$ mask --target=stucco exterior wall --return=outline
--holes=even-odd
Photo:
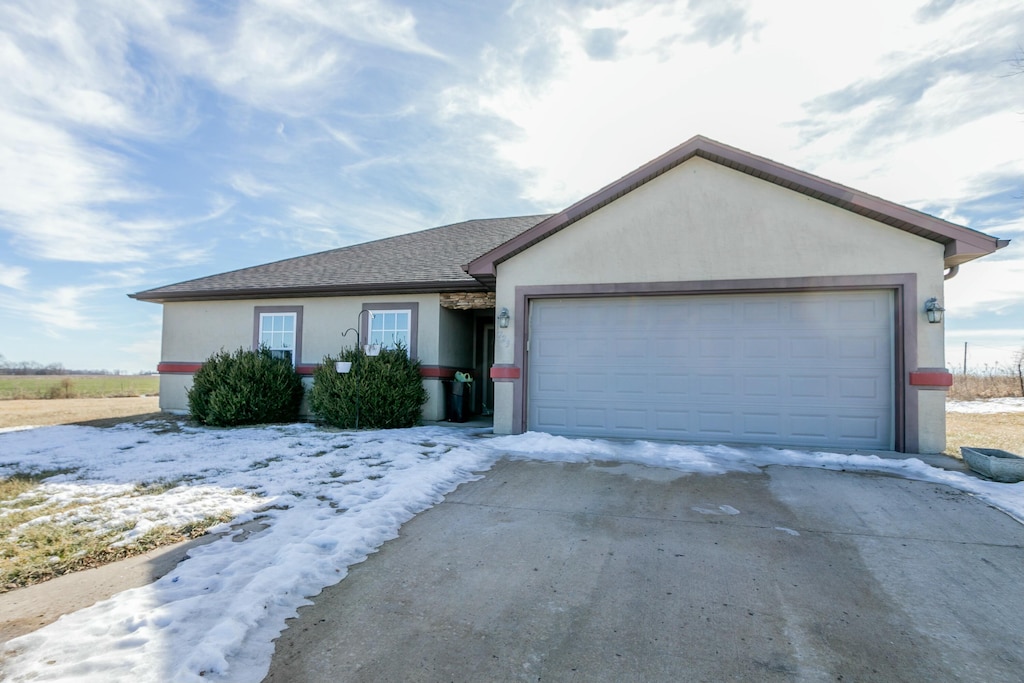
[[[496,308],[508,307],[514,318],[525,313],[516,309],[517,286],[709,281],[904,274],[916,274],[917,301],[907,303],[917,308],[916,351],[918,366],[944,368],[943,325],[928,325],[922,312],[924,299],[943,296],[943,246],[939,244],[701,158],[695,157],[498,265]],[[944,414],[935,408],[935,399],[921,401],[920,450],[941,450],[944,439]],[[496,338],[496,364],[514,364],[516,341],[510,327]],[[512,391],[496,392],[496,432],[512,424]]]
[[[365,305],[418,303],[417,355],[423,365],[438,365],[440,331],[439,294],[362,297],[336,297],[164,303],[161,361],[165,363],[200,363],[222,348],[232,351],[238,348],[252,348],[256,307],[274,306],[303,307],[301,356],[296,363],[314,365],[320,363],[325,356],[355,345],[357,339],[351,331],[345,338],[341,334],[349,328],[357,328],[366,321],[366,315],[359,315]],[[171,411],[187,411],[186,389],[191,385],[191,374],[161,374],[161,409]],[[439,383],[435,380],[424,380],[431,398],[424,410],[425,419],[439,419],[444,407],[439,401],[440,393],[431,386]]]

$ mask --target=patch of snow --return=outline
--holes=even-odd
[[[884,473],[947,485],[972,493],[1024,522],[1024,484],[1000,484],[929,466],[922,461],[769,448],[574,439],[535,433],[485,439],[468,430],[436,426],[394,431],[338,432],[302,425],[233,429],[182,428],[180,432],[157,434],[140,424],[116,428],[52,427],[0,433],[0,477],[23,471],[74,470],[49,479],[36,491],[57,500],[87,500],[98,517],[111,524],[134,522],[137,527],[226,512],[236,518],[213,530],[234,531],[212,543],[195,548],[170,574],[150,585],[129,590],[6,644],[2,667],[5,681],[260,681],[267,672],[276,638],[309,597],[345,578],[348,569],[395,536],[403,523],[436,503],[462,483],[477,479],[501,457],[575,463],[614,462],[665,468],[687,475],[759,471],[763,466],[780,465]],[[706,507],[713,514],[740,514],[732,505]],[[232,526],[251,522],[247,530]]]
[[[695,506],[691,507],[691,510],[706,515],[739,515],[740,511],[733,507],[728,505],[719,505],[716,510],[699,506]]]
[[[797,531],[786,527],[776,526],[774,529],[788,534],[792,536],[800,536],[800,533]]]
[[[990,414],[1014,412],[1024,412],[1024,397],[1008,397],[973,401],[946,401],[946,412],[959,413]]]

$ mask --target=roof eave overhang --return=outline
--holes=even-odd
[[[223,300],[239,300],[351,296],[375,296],[399,294],[422,294],[452,292],[492,291],[478,281],[462,280],[456,281],[390,283],[378,285],[320,286],[297,287],[190,290],[163,292],[155,289],[127,295],[132,299],[156,303]]]
[[[465,268],[466,272],[491,288],[497,276],[498,265],[540,241],[692,158],[697,156],[919,236],[945,245],[945,267],[951,267],[991,253],[1006,245],[1006,241],[873,196],[700,136],[696,136],[620,179],[583,199],[471,262]]]

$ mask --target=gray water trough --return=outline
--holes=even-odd
[[[997,482],[1010,483],[1024,481],[1024,457],[1003,450],[982,448],[961,447],[961,453],[964,460],[971,469],[980,474]]]

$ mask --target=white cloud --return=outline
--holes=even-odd
[[[23,290],[26,286],[26,281],[30,271],[26,268],[18,266],[11,266],[0,263],[0,287],[4,287],[16,290]]]
[[[0,217],[3,226],[26,252],[47,259],[103,262],[142,259],[147,249],[161,237],[157,230],[126,224],[113,213],[113,205],[138,202],[149,197],[147,192],[127,180],[128,170],[124,162],[113,154],[91,147],[57,126],[0,110],[0,183],[5,189],[0,195]]]
[[[954,307],[965,317],[972,317],[983,311],[998,313],[1012,306],[1024,304],[1024,241],[1015,241],[995,255],[963,265],[956,276],[945,284],[947,308]]]
[[[105,287],[99,286],[76,286],[71,285],[56,287],[27,295],[21,294],[14,296],[0,293],[0,308],[11,311],[24,318],[38,323],[47,334],[56,336],[66,331],[85,330],[97,328],[96,320],[89,314],[87,300]]]
[[[443,101],[447,116],[484,116],[507,123],[507,130],[485,138],[502,161],[528,176],[525,196],[548,207],[563,207],[698,133],[898,201],[918,202],[942,197],[956,202],[979,171],[1003,163],[1024,171],[1024,162],[1003,141],[1018,138],[1021,122],[1012,84],[994,75],[1006,66],[998,58],[1000,44],[1011,54],[1024,11],[1014,1],[998,0],[983,7],[965,2],[923,24],[916,18],[919,2],[878,0],[862,3],[837,26],[832,6],[808,0],[801,2],[750,2],[718,6],[688,2],[623,2],[594,10],[551,12],[548,3],[519,2],[515,10],[520,32],[483,54],[485,71],[478,81],[446,90]],[[593,58],[593,31],[615,30],[615,49]],[[900,135],[870,135],[873,130],[899,125]]]
[[[273,184],[262,181],[256,178],[254,174],[248,171],[239,171],[231,175],[228,181],[229,185],[238,192],[248,197],[253,198],[260,197],[274,192],[276,188]]]
[[[150,161],[137,145],[182,138],[197,126],[195,81],[246,105],[313,119],[341,96],[352,44],[363,44],[434,59],[442,56],[419,39],[411,11],[373,0],[342,4],[309,0],[261,0],[227,8],[156,0],[146,2],[73,4],[37,1],[5,3],[0,9],[0,103],[0,225],[16,248],[35,258],[89,262],[145,261],[174,238],[173,231],[222,215],[230,206],[216,197],[209,216],[196,218],[143,175],[142,161]],[[269,193],[273,188],[250,173],[237,173],[228,181],[235,190],[251,198]],[[335,142],[359,151],[351,136],[326,120],[319,124]]]
[[[183,11],[177,3],[151,4],[152,12],[136,20],[147,46],[182,73],[201,78],[219,91],[252,106],[302,117],[318,112],[324,103],[338,100],[350,72],[364,65],[352,66],[353,49],[362,44],[414,55],[443,59],[443,55],[417,38],[415,18],[410,11],[379,0],[361,0],[343,3],[317,0],[261,0],[239,4],[227,13],[218,15],[199,3]]]

